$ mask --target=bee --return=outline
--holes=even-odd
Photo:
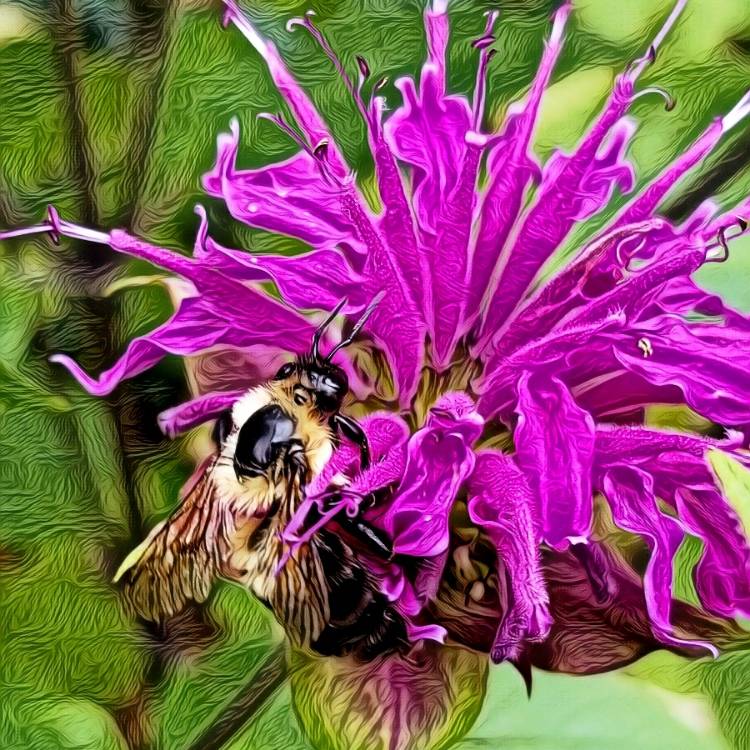
[[[332,362],[333,355],[352,342],[378,303],[374,300],[347,336],[323,358],[318,350],[321,336],[346,302],[342,300],[313,335],[311,353],[283,365],[272,380],[249,390],[216,422],[214,433],[217,449],[185,492],[180,506],[167,519],[158,524],[122,564],[114,579],[124,581],[125,596],[143,618],[157,622],[182,610],[189,601],[204,602],[218,577],[238,582],[269,606],[293,643],[327,655],[353,655],[365,662],[384,652],[401,649],[406,643],[406,624],[374,582],[352,548],[351,538],[366,545],[370,553],[386,558],[391,555],[390,541],[360,516],[350,517],[344,512],[335,518],[334,528],[322,527],[289,557],[281,534],[304,498],[306,486],[324,469],[342,434],[359,446],[362,468],[369,466],[370,456],[366,435],[357,421],[340,412],[349,389],[346,373]]]

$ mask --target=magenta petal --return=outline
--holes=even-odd
[[[315,309],[332,310],[343,297],[349,300],[341,312],[350,315],[362,311],[372,300],[365,297],[362,278],[352,270],[339,251],[331,249],[322,249],[294,256],[265,255],[244,253],[223,249],[223,255],[230,254],[233,261],[244,266],[249,272],[273,279],[283,299],[297,309]]]
[[[198,259],[190,259],[168,250],[152,245],[121,230],[112,230],[109,243],[114,250],[143,259],[179,274],[191,281],[200,294],[205,306],[213,305],[214,326],[226,326],[230,330],[236,328],[233,338],[247,343],[237,345],[266,344],[277,345],[276,330],[285,330],[287,351],[302,352],[308,348],[314,329],[307,320],[256,289],[245,285],[213,268],[210,259],[200,253]],[[256,338],[253,342],[248,335],[252,331],[256,331]],[[199,243],[204,229],[203,222],[199,234]],[[219,246],[213,245],[213,253]],[[247,321],[252,315],[254,322]],[[233,343],[228,338],[224,343]]]
[[[602,318],[614,309],[621,310],[631,319],[639,318],[650,305],[658,302],[658,295],[664,285],[676,278],[687,277],[698,269],[705,262],[705,248],[702,243],[692,244],[687,240],[683,239],[664,246],[658,259],[637,270],[628,272],[628,278],[614,286],[612,290],[596,298],[571,314],[569,322],[576,325],[582,325]]]
[[[277,329],[289,323],[285,344],[288,351],[302,353],[308,349],[313,330],[309,323],[257,292],[239,287],[245,299],[225,299],[220,306],[222,298],[192,297],[184,299],[171,319],[151,333],[132,340],[124,353],[116,363],[97,378],[92,378],[72,359],[62,354],[52,356],[50,360],[64,365],[90,394],[107,395],[124,379],[130,378],[150,368],[169,353],[184,356],[199,353],[217,345],[225,345],[242,348],[264,343],[277,344]]]
[[[392,369],[399,396],[399,402],[402,407],[408,407],[417,387],[424,356],[425,327],[414,304],[404,296],[403,291],[396,285],[396,278],[385,270],[381,276],[374,275],[363,289],[370,301],[380,292],[385,291],[385,295],[366,325],[365,330],[372,334],[379,346],[385,353]]]
[[[501,567],[505,568],[512,591],[511,603],[500,624],[491,651],[492,661],[497,662],[517,658],[524,641],[539,641],[545,638],[551,623],[548,607],[548,598],[540,564],[537,540],[533,518],[535,510],[534,498],[523,474],[516,465],[512,458],[497,451],[486,450],[478,453],[475,467],[469,481],[469,493],[468,510],[471,520],[486,531],[496,546]]]
[[[164,411],[158,417],[158,423],[165,435],[171,438],[216,417],[235,403],[243,394],[243,390],[209,393]]]
[[[572,310],[611,290],[626,277],[628,263],[642,249],[647,247],[654,252],[666,242],[672,242],[678,238],[666,220],[655,218],[648,221],[622,227],[607,234],[583,248],[575,259],[545,283],[540,288],[511,319],[507,330],[496,344],[494,358],[499,360],[518,347],[545,333],[557,325]]]
[[[688,404],[700,414],[721,424],[738,425],[750,422],[750,338],[747,331],[727,326],[704,324],[689,324],[671,316],[662,316],[649,321],[649,325],[634,331],[630,336],[618,338],[614,348],[615,356],[627,369],[638,374],[649,382],[661,386],[672,385],[680,388]]]
[[[485,367],[485,373],[475,385],[481,394],[478,403],[480,413],[486,418],[495,415],[508,422],[516,396],[514,392],[517,384],[524,372],[540,369],[549,370],[553,367],[575,385],[592,376],[617,369],[617,361],[611,353],[613,335],[622,329],[626,321],[623,312],[616,312],[601,320],[578,326],[563,326],[548,332],[525,346],[519,348],[507,357],[497,356],[490,360]]]
[[[199,204],[194,208],[200,219],[200,225],[195,238],[193,250],[193,257],[203,266],[218,271],[228,278],[241,282],[252,281],[268,281],[268,273],[252,265],[248,258],[254,257],[246,252],[224,247],[211,238],[208,233],[208,221],[206,212],[203,206]]]
[[[633,129],[628,120],[623,120],[610,132],[610,143],[600,150],[604,135],[601,123],[594,127],[572,156],[557,154],[547,165],[534,203],[528,212],[508,253],[507,259],[484,320],[480,343],[489,341],[522,299],[532,281],[553,252],[562,242],[576,223],[604,206],[617,183],[624,189],[630,188],[629,171],[622,156]]]
[[[743,314],[725,305],[721,297],[701,288],[689,277],[679,277],[669,281],[660,292],[657,303],[662,312],[669,314],[676,314],[685,319],[693,319],[707,318],[714,319],[717,325],[724,325],[742,331],[750,332],[750,317]]]
[[[503,131],[492,146],[487,167],[489,182],[482,198],[481,215],[477,238],[472,257],[466,311],[469,321],[475,316],[487,291],[502,250],[520,210],[527,186],[541,170],[529,150],[529,146],[538,115],[541,99],[562,48],[562,35],[571,7],[566,4],[557,11],[551,39],[545,46],[544,54],[528,96],[520,111],[515,106],[510,112],[503,127]]]
[[[615,465],[622,460],[632,464],[647,464],[655,460],[662,454],[672,454],[681,453],[701,459],[709,448],[732,450],[740,446],[741,438],[737,433],[732,433],[727,439],[719,440],[701,436],[637,426],[617,427],[610,425],[598,425],[596,436],[597,466],[607,467]],[[701,481],[713,482],[708,473],[703,473]],[[700,472],[708,472],[708,467],[704,465]]]
[[[404,280],[423,320],[430,321],[432,314],[432,299],[428,281],[429,269],[423,248],[418,244],[415,231],[414,222],[404,189],[401,175],[390,148],[380,133],[373,144],[373,150],[378,180],[379,189],[384,208],[383,216],[379,223],[393,264],[398,270],[399,277]]]
[[[432,295],[434,308],[433,321],[433,362],[438,370],[448,366],[457,341],[466,331],[462,325],[464,318],[465,302],[467,294],[465,283],[467,273],[468,257],[475,206],[475,190],[482,150],[478,146],[471,144],[466,149],[462,168],[455,189],[448,197],[436,237],[431,237],[427,242],[432,260]]]
[[[413,79],[403,78],[396,82],[403,96],[403,103],[384,124],[385,133],[397,158],[411,166],[414,171],[414,190],[413,201],[419,226],[422,231],[436,233],[440,220],[439,216],[444,207],[444,197],[452,192],[458,181],[466,147],[465,136],[471,127],[471,109],[464,97],[446,95],[445,89],[445,49],[448,33],[447,14],[427,9],[425,16],[429,54],[428,62],[423,67],[418,91]]]
[[[719,491],[716,480],[707,462],[706,453],[710,448],[731,451],[738,460],[747,462],[746,454],[734,451],[742,437],[734,433],[722,441],[683,434],[640,428],[611,428],[597,430],[596,462],[598,475],[622,464],[634,465],[653,478],[654,494],[675,508],[684,530],[701,539],[705,548],[695,573],[696,589],[703,606],[709,611],[725,617],[746,616],[750,613],[750,547],[735,512]]]
[[[360,473],[354,478],[349,487],[354,493],[364,496],[376,490],[397,484],[401,479],[406,465],[406,443],[408,436],[408,429],[399,434],[399,439],[382,454],[382,458]]]
[[[675,491],[675,500],[679,514],[688,530],[704,542],[704,551],[695,571],[696,590],[703,605],[708,611],[727,617],[750,617],[750,549],[740,523],[734,511],[717,490],[711,487],[678,487]]]
[[[672,635],[670,616],[672,597],[673,559],[684,537],[684,531],[676,520],[659,511],[656,501],[653,478],[644,471],[632,466],[617,466],[604,473],[602,488],[612,510],[614,521],[621,529],[647,537],[652,554],[644,575],[644,591],[648,611],[655,635],[666,642],[685,643]]]
[[[356,196],[350,189],[342,198],[342,212],[348,217],[367,250],[365,265],[363,272],[365,296],[371,301],[382,294],[382,299],[368,321],[365,330],[374,335],[389,360],[398,392],[400,404],[404,407],[408,406],[417,386],[418,376],[422,365],[424,352],[425,326],[422,316],[410,294],[405,281],[401,278],[393,260],[375,226],[371,215],[357,200]]]
[[[383,518],[383,524],[394,540],[394,552],[419,557],[430,557],[443,553],[448,547],[448,515],[462,483],[474,468],[474,454],[471,447],[481,432],[483,423],[470,398],[462,393],[445,394],[430,411],[424,427],[413,435],[409,441],[407,462],[401,482],[388,510]]]
[[[228,328],[225,321],[217,317],[215,312],[202,298],[188,298],[182,301],[177,311],[170,320],[149,334],[137,338],[130,342],[124,354],[116,363],[97,378],[92,378],[75,362],[66,355],[54,355],[49,359],[65,366],[90,394],[101,396],[111,393],[120,381],[134,376],[153,366],[167,354],[188,355],[205,350],[227,338]]]
[[[514,435],[518,464],[525,474],[537,501],[543,539],[553,547],[563,548],[569,540],[579,540],[587,538],[590,532],[593,508],[591,476],[593,461],[595,437],[593,418],[577,405],[567,388],[559,379],[538,374],[532,376],[527,373],[520,380],[518,386],[518,423]]]
[[[481,150],[478,146],[467,144],[467,135],[472,127],[471,107],[463,97],[446,95],[445,53],[448,36],[448,21],[444,9],[427,9],[425,16],[429,57],[423,68],[418,89],[411,79],[400,79],[397,83],[402,92],[404,103],[385,123],[385,133],[395,156],[413,169],[413,205],[419,231],[419,238],[429,262],[433,309],[427,319],[431,323],[435,363],[439,368],[446,364],[459,333],[458,328],[461,321],[468,256],[468,247],[473,216],[475,187]]]
[[[196,237],[193,255],[205,267],[218,271],[234,281],[274,281],[283,299],[298,309],[322,309],[328,311],[334,308],[344,296],[350,301],[341,311],[345,314],[360,312],[370,300],[365,299],[360,292],[361,278],[352,268],[343,253],[336,249],[325,248],[293,256],[251,253],[222,246],[209,236],[205,211],[202,206],[197,206],[196,211],[201,217],[201,224]]]
[[[348,169],[322,118],[307,95],[290,74],[272,42],[262,37],[243,13],[234,0],[222,0],[226,8],[225,23],[232,22],[265,60],[275,85],[290,107],[310,146],[315,149],[321,143],[327,143],[327,161],[338,177],[342,179],[348,175]]]
[[[281,234],[293,236],[315,247],[327,246],[341,242],[357,245],[354,229],[342,211],[342,188],[337,182],[325,179],[318,160],[310,153],[301,152],[283,162],[252,170],[239,170],[236,166],[239,137],[239,125],[234,119],[231,124],[231,133],[219,136],[217,161],[213,171],[204,176],[203,183],[208,194],[223,199],[232,215],[247,224]]]
[[[407,623],[407,636],[411,642],[415,642],[419,640],[430,640],[439,643],[444,643],[447,634],[445,629],[441,626],[433,624],[421,625],[416,625],[412,623]]]
[[[288,257],[269,255],[252,256],[257,266],[267,271],[276,284],[283,298],[290,304],[298,308],[305,309],[315,308],[327,310],[333,309],[342,298],[346,297],[348,302],[343,311],[347,315],[362,311],[372,300],[365,297],[362,278],[352,270],[340,253],[335,250],[321,249],[310,253]]]

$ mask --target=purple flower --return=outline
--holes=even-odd
[[[209,237],[204,210],[192,258],[148,244],[124,231],[95,232],[61,220],[53,210],[43,225],[10,233],[45,231],[111,245],[114,250],[151,261],[188,282],[188,291],[170,321],[132,343],[113,367],[93,378],[65,355],[56,357],[91,394],[104,395],[169,354],[188,356],[234,352],[253,364],[253,377],[213,386],[208,377],[196,399],[164,413],[161,426],[171,435],[214,418],[248,386],[272,375],[280,356],[307,352],[317,319],[344,298],[343,316],[355,320],[377,295],[382,297],[354,354],[339,354],[352,379],[356,412],[369,438],[374,463],[362,471],[354,447],[344,440],[285,532],[291,550],[316,531],[304,526],[305,515],[337,475],[347,482],[346,508],[373,491],[387,496],[365,516],[393,538],[396,562],[371,561],[371,573],[409,622],[412,640],[459,644],[517,664],[588,673],[621,666],[660,644],[699,656],[733,630],[715,618],[750,617],[750,550],[736,512],[712,469],[711,456],[718,450],[747,465],[747,426],[750,422],[750,320],[699,287],[692,276],[702,265],[725,259],[729,233],[744,231],[743,206],[722,215],[708,202],[678,227],[656,212],[665,195],[750,111],[750,95],[710,125],[693,144],[552,274],[541,275],[576,226],[605,209],[614,194],[631,191],[635,179],[625,154],[636,125],[627,112],[637,97],[660,90],[638,88],[638,79],[685,3],[680,0],[648,52],[620,75],[599,116],[571,154],[559,152],[540,165],[529,149],[541,100],[561,50],[570,5],[557,10],[538,71],[524,102],[512,107],[498,133],[484,129],[485,84],[497,14],[490,13],[477,48],[477,75],[472,101],[446,91],[447,2],[437,0],[424,12],[429,56],[418,78],[396,81],[404,101],[389,117],[363,59],[353,82],[309,16],[290,22],[311,32],[336,68],[366,123],[381,205],[377,214],[370,208],[320,114],[289,73],[272,43],[262,38],[232,0],[225,0],[225,22],[236,27],[267,62],[272,78],[294,115],[294,126],[277,115],[264,115],[299,145],[297,154],[283,162],[252,170],[238,168],[239,123],[219,137],[216,164],[202,181],[208,194],[223,199],[232,215],[248,225],[300,239],[311,249],[295,257],[256,255],[223,247]],[[724,439],[654,429],[645,423],[645,406],[682,403],[725,430]],[[704,543],[693,577],[701,610],[672,599],[674,555],[688,534]],[[651,554],[640,577],[610,536],[615,529],[638,537]],[[281,302],[264,293],[268,281],[275,283]],[[444,658],[429,643],[427,661]]]

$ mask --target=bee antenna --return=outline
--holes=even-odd
[[[347,302],[347,298],[345,297],[339,301],[329,315],[317,329],[313,335],[312,344],[312,353],[313,359],[317,361],[320,360],[319,347],[319,343],[322,335],[335,318],[337,315]]]
[[[379,292],[356,323],[348,337],[343,340],[332,349],[327,355],[324,360],[326,362],[331,362],[333,356],[340,350],[352,343],[354,339],[370,317],[383,298],[385,292]]]

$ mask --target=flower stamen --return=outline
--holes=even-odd
[[[492,10],[487,12],[487,21],[483,35],[473,42],[473,46],[480,51],[479,63],[476,75],[472,106],[473,124],[473,130],[479,131],[485,108],[487,71],[489,63],[496,53],[496,50],[490,49],[490,45],[496,40],[492,30],[499,16],[499,11]]]
[[[258,119],[264,119],[271,122],[292,139],[303,151],[312,155],[312,149],[308,143],[283,117],[280,113],[276,114],[265,112],[260,112],[257,116]]]
[[[309,9],[303,17],[292,18],[287,22],[286,29],[291,32],[297,25],[305,28],[311,35],[325,54],[333,64],[342,81],[352,97],[363,118],[368,122],[368,115],[367,108],[361,96],[361,85],[369,74],[369,67],[361,57],[357,61],[361,76],[360,85],[356,86],[326,38],[311,19],[316,13]]]
[[[646,55],[633,61],[626,71],[625,76],[631,83],[634,83],[646,67],[654,63],[660,46],[678,19],[687,4],[687,0],[678,0],[674,7],[649,47]]]
[[[729,252],[728,239],[734,239],[742,235],[748,229],[748,223],[743,217],[736,217],[736,224],[740,231],[731,237],[727,238],[726,234],[733,225],[723,226],[717,231],[716,240],[718,244],[707,248],[706,261],[709,262],[724,263],[729,257]],[[715,252],[721,247],[722,253],[719,255]]]
[[[641,98],[650,94],[656,94],[662,97],[665,101],[665,111],[669,112],[673,110],[676,104],[675,98],[663,88],[658,86],[651,86],[641,90],[632,97],[631,102],[633,102]]]
[[[60,219],[59,214],[53,205],[49,205],[47,211],[47,221],[41,224],[0,232],[0,240],[36,234],[49,233],[55,245],[59,245],[61,236],[93,242],[100,244],[109,244],[110,238],[108,234],[66,221]]]

